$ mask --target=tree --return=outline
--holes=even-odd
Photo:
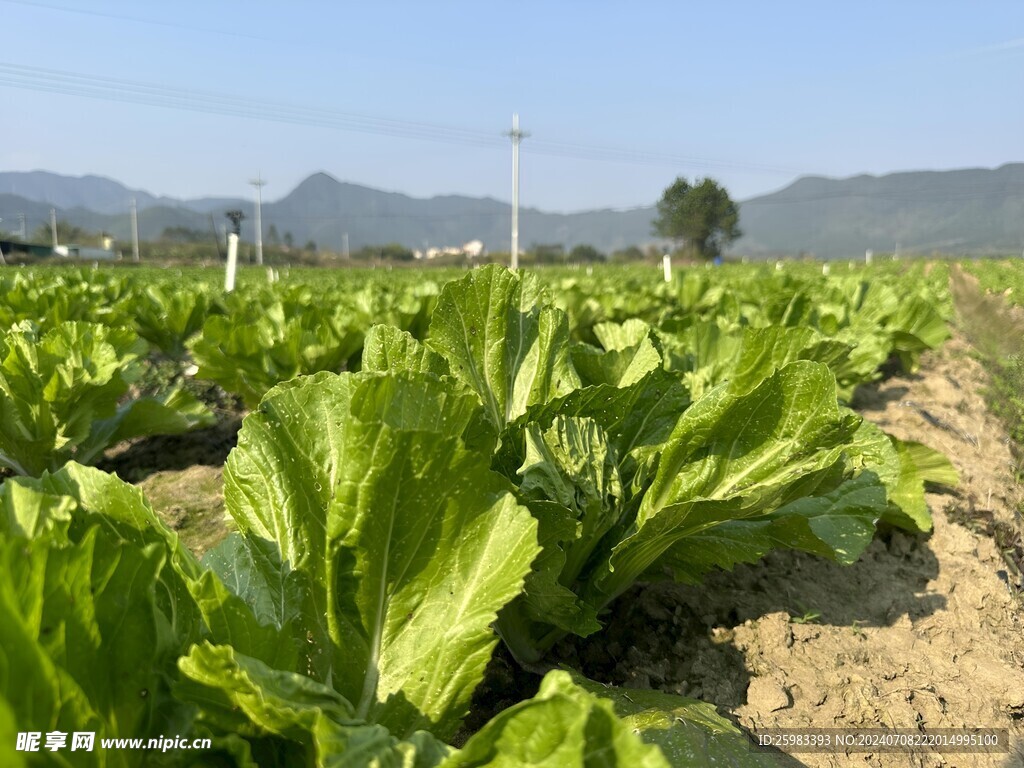
[[[559,264],[564,263],[566,255],[564,245],[560,243],[554,244],[533,244],[530,249],[528,256],[532,256],[532,260],[537,264]]]
[[[645,260],[645,254],[643,250],[636,245],[632,245],[625,248],[614,251],[610,257],[610,261],[614,263],[622,263],[640,261]]]
[[[80,227],[71,224],[65,220],[58,218],[56,227],[59,244],[79,244],[89,241],[95,241],[97,237],[96,233],[90,232]],[[52,235],[50,223],[43,223],[32,233],[32,240],[36,242],[50,242]]]
[[[183,226],[173,226],[171,227],[165,227],[161,234],[160,239],[163,240],[182,243],[197,243],[206,241],[210,236],[207,232]]]
[[[588,244],[578,244],[572,248],[569,254],[569,261],[578,263],[595,262],[601,262],[606,259],[605,255],[594,247]]]
[[[276,225],[270,224],[267,237],[269,243],[273,246],[278,246],[280,243],[280,237]]]
[[[720,255],[722,248],[732,242],[742,234],[738,226],[739,213],[737,205],[731,200],[726,190],[711,178],[705,178],[697,181],[691,186],[684,177],[679,177],[666,189],[657,205],[658,217],[653,222],[655,234],[672,239],[702,258],[709,259]]]

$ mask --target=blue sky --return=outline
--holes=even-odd
[[[74,175],[97,173],[152,192],[176,196],[249,195],[246,181],[260,172],[269,180],[265,199],[280,198],[311,173],[322,170],[342,180],[423,197],[447,193],[510,199],[510,144],[503,136],[515,111],[531,136],[522,143],[522,205],[560,211],[652,204],[675,176],[713,176],[739,200],[782,187],[801,174],[844,176],[900,170],[990,167],[1024,159],[1024,2],[1004,2],[629,2],[179,2],[167,3],[0,0],[0,170],[44,169]]]

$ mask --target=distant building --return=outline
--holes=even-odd
[[[472,240],[459,247],[455,246],[435,247],[431,247],[424,250],[416,250],[412,253],[417,260],[430,260],[445,256],[453,256],[455,257],[464,256],[468,258],[479,258],[486,255],[486,248],[481,240]]]
[[[55,248],[51,245],[47,245],[9,241],[0,241],[0,251],[5,259],[24,260],[42,259],[56,257],[64,259],[78,259],[88,261],[102,261],[115,260],[120,257],[116,252],[110,249],[80,246],[76,245],[59,245]]]
[[[82,246],[72,244],[70,245],[59,245],[53,249],[53,254],[65,258],[72,258],[90,261],[103,260],[115,260],[119,256],[112,250],[101,248]]]
[[[486,250],[482,241],[480,240],[473,240],[461,246],[465,255],[470,258],[480,258],[486,255]]]

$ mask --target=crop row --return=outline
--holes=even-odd
[[[926,447],[891,438],[843,404],[886,365],[915,366],[919,355],[946,339],[946,297],[922,274],[782,274],[746,269],[692,272],[667,285],[635,272],[536,278],[489,266],[438,287],[391,276],[358,288],[352,277],[246,286],[230,297],[194,282],[184,291],[113,278],[60,274],[69,290],[19,274],[21,295],[50,291],[67,297],[60,314],[27,319],[9,302],[13,327],[0,347],[0,446],[15,476],[0,486],[0,731],[84,731],[126,737],[174,733],[212,738],[214,749],[194,764],[184,752],[163,756],[165,764],[378,766],[591,765],[769,764],[707,703],[661,693],[614,690],[565,670],[548,672],[537,695],[502,711],[458,748],[450,745],[498,641],[524,666],[537,669],[560,637],[598,632],[609,604],[638,581],[667,578],[697,583],[710,570],[755,562],[774,549],[796,549],[847,564],[857,559],[881,522],[915,532],[930,529],[923,484],[956,482],[949,462]],[[225,504],[236,531],[198,562],[132,485],[81,463],[124,436],[195,427],[208,419],[182,389],[143,397],[136,391],[146,353],[135,333],[237,395],[251,408],[224,469]],[[82,765],[135,765],[139,753],[83,753]],[[166,349],[145,326],[182,328]],[[161,305],[167,323],[144,321],[146,300]]]

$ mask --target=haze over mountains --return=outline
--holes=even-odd
[[[740,226],[745,235],[732,246],[731,252],[757,257],[806,253],[825,258],[858,257],[868,248],[881,252],[983,254],[1018,253],[1024,248],[1024,163],[1012,163],[993,169],[911,172],[837,179],[802,177],[780,191],[740,202]],[[508,250],[510,205],[494,199],[447,196],[420,199],[343,182],[317,172],[281,199],[263,201],[264,233],[273,225],[281,237],[288,231],[298,246],[310,240],[327,249],[340,250],[346,233],[350,248],[395,242],[414,248],[456,245],[478,238],[491,250]],[[40,171],[28,172],[0,172],[0,230],[17,231],[20,213],[25,215],[29,234],[48,221],[51,206],[57,209],[59,218],[89,230],[109,232],[124,242],[130,238],[129,204],[132,197],[138,202],[140,237],[155,240],[170,226],[211,232],[225,221],[223,211],[239,207],[251,217],[243,225],[243,239],[252,239],[253,200],[209,197],[185,200],[156,196],[99,176],[71,177]],[[654,206],[623,211],[600,210],[558,215],[524,207],[520,213],[520,242],[524,245],[562,243],[567,249],[584,242],[605,251],[652,242],[651,221],[655,215]]]

